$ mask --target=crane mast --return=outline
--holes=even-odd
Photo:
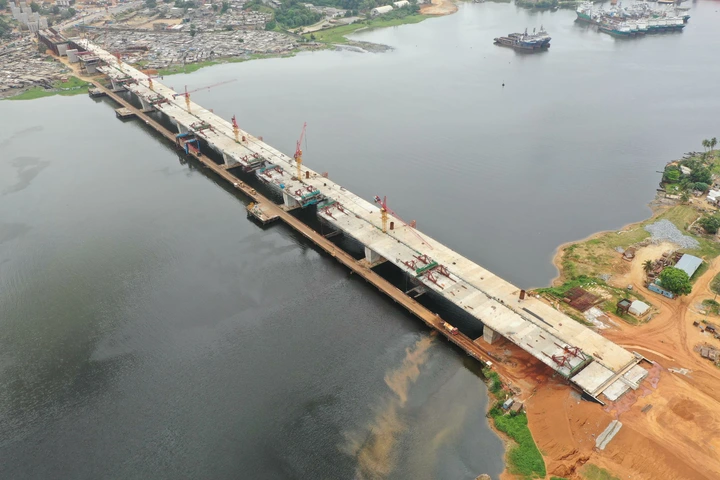
[[[297,179],[300,180],[301,178],[302,151],[301,147],[303,138],[305,134],[307,122],[305,122],[302,129],[301,134],[297,142],[296,147],[296,151],[294,157],[296,161],[297,173]]]

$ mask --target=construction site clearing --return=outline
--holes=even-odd
[[[473,262],[398,220],[384,201],[369,202],[303,165],[299,141],[295,159],[285,155],[239,128],[234,121],[230,122],[192,102],[189,92],[176,92],[85,39],[77,39],[71,46],[78,50],[78,56],[86,59],[84,67],[107,75],[113,90],[131,92],[144,110],[162,112],[178,129],[177,139],[189,154],[211,149],[220,159],[220,170],[253,173],[271,165],[274,177],[267,181],[282,198],[282,207],[286,210],[314,206],[321,221],[362,245],[367,266],[389,261],[438,299],[454,306],[458,314],[472,319],[483,326],[483,335],[474,342],[493,343],[501,338],[507,339],[539,360],[590,398],[602,403],[615,401],[629,391],[637,390],[648,371],[638,364],[643,361],[643,355],[632,353],[491,273]]]

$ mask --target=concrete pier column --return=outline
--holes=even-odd
[[[138,97],[142,106],[142,111],[145,112],[149,112],[153,110],[154,110],[153,105],[142,97]]]
[[[230,165],[234,163],[236,163],[233,159],[224,152],[220,152],[222,153],[223,161],[225,165]]]
[[[492,344],[501,337],[500,336],[500,335],[486,325],[483,328],[483,338],[488,344]]]
[[[188,128],[184,126],[180,123],[176,121],[176,124],[178,128],[179,133],[186,133],[188,132]]]
[[[365,259],[369,264],[373,264],[383,259],[383,257],[374,251],[367,247],[366,246],[364,250],[365,252]]]
[[[111,78],[111,84],[113,93],[114,92],[119,92],[123,90],[123,88],[121,84],[115,80]]]
[[[291,208],[298,207],[299,203],[290,195],[285,192],[283,192],[283,202],[286,207]]]

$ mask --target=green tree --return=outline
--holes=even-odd
[[[667,267],[660,273],[660,281],[663,288],[679,296],[690,294],[692,286],[689,278],[686,272],[674,267]]]
[[[157,1],[155,0],[145,0],[145,6],[150,9],[156,8],[157,4]]]
[[[53,14],[57,15],[60,14],[60,9],[58,5],[54,5],[51,10]]]
[[[687,203],[690,199],[690,192],[686,190],[683,190],[680,196],[681,202],[683,203]]]
[[[270,31],[275,29],[277,24],[276,24],[275,20],[270,20],[272,21],[267,22],[265,28],[266,30]]]
[[[220,11],[220,14],[222,14],[226,13],[230,6],[230,3],[227,1],[223,1],[222,3],[222,7]]]
[[[717,139],[718,138],[714,137],[710,140],[710,147],[711,151],[714,150],[717,145]]]
[[[196,27],[194,24],[191,24],[189,34],[190,32],[191,37],[193,37],[195,36],[197,32]]]
[[[681,172],[678,167],[674,166],[666,167],[663,177],[663,180],[668,183],[676,183],[680,180]]]
[[[30,7],[32,12],[37,12],[41,9],[40,8],[39,4],[34,1],[30,3]]]
[[[711,171],[705,166],[694,169],[689,176],[691,181],[696,183],[699,182],[710,184],[712,183],[712,176]]]
[[[645,260],[642,265],[645,273],[650,273],[652,270],[654,265],[652,260]]]
[[[703,139],[701,143],[705,151],[706,154],[707,152],[707,151],[710,147],[710,140],[706,139]]]
[[[693,188],[701,192],[705,192],[710,188],[709,184],[702,182],[697,182],[693,184]]]
[[[716,215],[711,216],[706,216],[699,220],[698,222],[707,233],[713,235],[717,233],[720,228],[720,217]]]

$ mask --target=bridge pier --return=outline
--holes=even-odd
[[[289,209],[295,208],[300,206],[299,202],[298,202],[290,195],[287,192],[283,191],[283,202],[285,206]]]
[[[492,344],[500,338],[500,335],[486,325],[484,325],[483,328],[483,340],[489,344]]]
[[[181,124],[180,122],[176,120],[175,122],[178,128],[178,132],[182,134],[190,132],[189,131],[189,129]]]
[[[142,112],[145,113],[152,112],[154,109],[153,105],[141,96],[138,96],[139,99],[142,107]]]
[[[366,262],[371,265],[376,263],[383,259],[383,257],[377,253],[366,246],[364,249]]]
[[[124,89],[121,83],[117,82],[115,79],[111,78],[112,91],[116,93],[118,92],[122,92]]]

